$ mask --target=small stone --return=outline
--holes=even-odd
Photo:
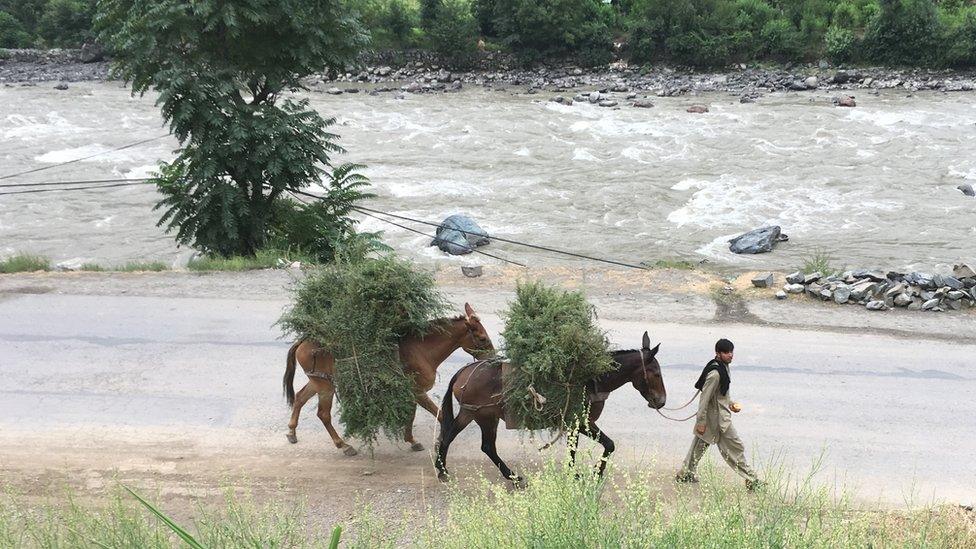
[[[601,107],[614,107],[618,105],[617,101],[611,100],[602,100],[597,104]]]
[[[774,278],[772,273],[762,273],[753,278],[751,281],[753,285],[758,288],[770,288],[773,284]]]
[[[805,276],[802,272],[798,271],[791,274],[786,277],[786,281],[790,284],[803,284],[805,281]]]
[[[923,301],[918,298],[914,298],[911,303],[907,305],[907,309],[913,311],[917,311],[922,309]]]
[[[809,284],[819,280],[824,276],[819,272],[815,272],[805,275],[803,281],[804,284]]]
[[[927,300],[923,303],[921,309],[924,310],[932,310],[938,307],[940,300],[935,298]]]
[[[56,90],[64,91],[69,89],[69,86],[65,83],[60,83],[54,86],[55,91]]]
[[[954,290],[959,290],[964,287],[962,282],[958,279],[952,276],[947,275],[943,275],[942,280],[940,286],[948,287]]]
[[[976,277],[976,271],[971,267],[967,264],[959,264],[954,266],[953,271],[953,276],[959,279],[972,278]]]
[[[776,299],[779,300],[783,300],[787,299],[787,294],[785,291],[781,290],[775,294]]]
[[[833,294],[831,290],[827,289],[823,289],[819,292],[818,296],[821,300],[826,301],[828,301],[832,299]]]
[[[55,271],[79,271],[85,263],[85,259],[78,257],[59,262],[55,266]]]
[[[793,294],[801,294],[804,292],[805,288],[803,284],[789,284],[784,286],[784,290],[788,293]]]
[[[461,269],[463,275],[469,278],[474,278],[482,276],[483,272],[483,266],[477,265],[479,266],[462,266]]]
[[[852,96],[845,96],[843,97],[835,97],[833,100],[834,105],[840,107],[855,107],[856,105],[855,98]]]
[[[550,101],[555,103],[562,104],[566,101],[566,98],[562,96],[556,96],[552,98],[551,97]]]
[[[949,300],[960,300],[969,295],[966,292],[958,290],[954,290],[947,293],[946,296]]]
[[[590,103],[594,104],[598,103],[601,99],[601,94],[598,92],[592,92],[588,95],[587,99]]]
[[[905,307],[912,303],[912,298],[908,294],[902,293],[894,296],[894,302],[895,306],[901,307]]]
[[[342,90],[336,87],[332,87],[327,90],[326,93],[332,95],[340,95],[344,92]]]
[[[952,310],[960,310],[963,306],[962,302],[957,300],[953,301],[949,301],[947,302],[947,306]]]
[[[301,269],[302,265],[300,261],[293,261],[289,266],[290,269],[297,270]]]
[[[813,89],[817,88],[818,84],[818,78],[815,76],[811,76],[805,79],[804,84],[807,89]]]
[[[876,311],[885,310],[886,306],[884,302],[876,300],[872,300],[865,305],[868,310]]]
[[[833,298],[834,302],[838,304],[844,304],[848,302],[851,296],[851,289],[845,285],[839,287],[834,291]]]
[[[685,112],[697,114],[708,113],[710,109],[704,105],[692,105],[687,108]]]
[[[637,95],[637,93],[635,92],[631,92],[626,95],[626,99],[631,100],[636,99]]]
[[[654,103],[647,99],[634,100],[633,107],[640,108],[650,108],[654,107]]]
[[[976,197],[976,191],[971,184],[967,184],[969,183],[957,186],[957,189],[961,191],[964,195],[972,197]],[[56,87],[56,89],[61,89],[59,88]]]

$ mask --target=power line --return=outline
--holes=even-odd
[[[104,185],[87,186],[67,188],[48,188],[21,190],[16,191],[0,192],[0,196],[8,195],[27,194],[52,192],[73,191],[103,189],[130,186],[144,185],[149,182],[129,182],[127,183],[120,183]]]
[[[93,158],[101,155],[126,149],[157,140],[170,136],[167,134],[132,143],[97,153],[83,157],[55,164],[32,169],[16,173],[0,176],[0,180],[8,179],[59,167],[70,164]]]
[[[504,238],[492,235],[490,238],[494,240],[563,255],[631,268],[642,270],[647,270],[647,268],[639,265],[630,264],[614,260],[606,259],[549,247]],[[365,214],[368,212],[391,216],[391,217],[435,227],[440,227],[441,224],[415,219],[405,216],[384,212],[361,206],[354,206],[351,208]],[[464,234],[478,234],[458,229],[454,229]]]
[[[417,234],[436,240],[436,237],[415,229],[403,225],[390,220],[379,217],[365,212],[360,212],[367,216]],[[455,244],[472,252],[476,253],[514,265],[525,268],[527,265],[488,253],[471,246]],[[288,191],[294,196],[301,201],[297,195],[299,194],[319,200],[323,197],[301,191]]]
[[[7,184],[0,184],[0,189],[6,188],[23,187],[39,187],[56,186],[103,183],[144,182],[150,182],[152,178],[124,178],[122,179],[100,179],[90,180],[70,181],[48,182],[27,183]]]

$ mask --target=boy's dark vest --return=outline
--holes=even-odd
[[[701,391],[704,385],[707,375],[714,370],[718,371],[720,378],[720,391],[723,396],[728,394],[730,383],[730,377],[727,364],[722,362],[717,359],[713,359],[705,366],[699,378],[694,386],[697,390]]]

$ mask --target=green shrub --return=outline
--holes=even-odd
[[[38,23],[38,32],[47,45],[57,47],[78,47],[94,38],[92,26],[95,9],[95,0],[49,0],[46,5]]]
[[[957,67],[971,67],[976,65],[976,6],[972,6],[947,17],[946,16],[945,37],[942,42],[945,46],[943,53],[943,63],[948,66]]]
[[[19,253],[2,260],[0,260],[0,272],[5,274],[23,272],[46,271],[50,270],[50,261],[47,257],[24,253]]]
[[[440,55],[444,63],[455,68],[466,68],[471,66],[478,36],[478,29],[477,24],[470,10],[469,4],[464,0],[444,0],[439,3],[434,19],[429,26],[428,36],[433,49]]]
[[[868,24],[863,42],[865,57],[871,62],[889,65],[930,65],[938,62],[940,50],[939,38],[943,34],[937,9],[932,0],[885,0],[881,5],[881,10]]]
[[[802,57],[804,48],[802,35],[796,27],[787,19],[780,17],[771,20],[765,23],[760,33],[760,38],[763,45],[762,53],[784,59],[797,59]]]
[[[412,30],[416,23],[416,12],[402,0],[390,0],[385,6],[383,21],[384,25],[392,37],[402,44],[406,43],[411,35]]]
[[[31,44],[31,37],[25,30],[21,22],[12,15],[4,11],[0,11],[0,48],[28,48]]]
[[[857,41],[854,32],[846,28],[831,26],[828,30],[825,36],[825,52],[829,59],[835,62],[845,62],[852,61],[854,57]]]
[[[831,26],[843,29],[852,30],[860,28],[861,24],[860,13],[856,5],[846,2],[842,2],[837,5],[833,12],[831,19]]]
[[[492,0],[491,5],[491,26],[497,39],[517,52],[526,60],[533,60],[545,57],[583,54],[586,59],[598,59],[603,52],[608,53],[604,57],[608,59],[612,47],[610,30],[607,19],[611,12],[605,8],[600,0]],[[484,18],[483,12],[479,11],[479,20]]]
[[[300,261],[306,258],[269,248],[260,250],[253,256],[234,256],[226,257],[215,255],[205,255],[191,259],[188,263],[187,268],[192,271],[229,271],[233,272],[276,268],[281,266],[281,262],[289,264],[293,261]]]

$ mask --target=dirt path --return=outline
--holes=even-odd
[[[52,493],[65,484],[96,497],[113,489],[116,480],[157,491],[163,503],[180,512],[190,503],[218,501],[224,488],[250,489],[259,497],[307,498],[309,518],[325,526],[348,518],[362,501],[393,517],[443,504],[444,490],[434,477],[430,454],[383,442],[373,456],[346,457],[333,448],[309,405],[299,427],[299,445],[288,445],[283,436],[288,413],[279,392],[287,344],[272,326],[287,301],[284,272],[239,275],[25,275],[0,277],[0,483],[28,494]],[[912,493],[916,504],[937,499],[972,504],[976,479],[966,457],[976,452],[976,424],[966,421],[976,383],[971,317],[942,315],[940,330],[922,315],[866,316],[798,302],[781,305],[742,289],[744,309],[724,317],[707,290],[718,275],[676,273],[633,284],[607,282],[611,274],[549,274],[565,284],[586,286],[615,345],[633,348],[644,330],[663,343],[661,357],[671,405],[683,403],[714,339],[727,336],[737,342],[736,395],[747,408],[735,421],[757,462],[803,472],[825,451],[821,481],[856,487],[863,498],[901,506]],[[635,391],[627,387],[612,396],[602,426],[617,441],[619,465],[653,470],[663,491],[674,490],[668,478],[687,449],[690,426],[665,421],[650,412]],[[470,301],[482,312],[492,335],[500,332],[499,312],[510,295],[502,276],[468,282],[443,272],[440,281],[456,302]],[[472,427],[452,447],[451,465],[463,483],[480,476],[502,482],[479,449],[480,437]],[[510,431],[500,434],[500,453],[514,468],[530,468],[542,457],[535,442]],[[432,396],[439,400],[450,374],[466,361],[459,353],[444,366]],[[432,417],[420,415],[415,430],[429,448],[436,432]],[[901,326],[922,326],[912,337]]]

